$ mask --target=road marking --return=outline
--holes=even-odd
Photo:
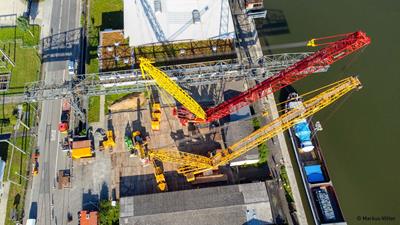
[[[61,33],[61,29],[62,19],[63,5],[63,0],[61,0],[60,5],[60,11],[59,22],[58,33]]]
[[[60,144],[59,139],[60,141],[60,135],[58,135],[57,140],[56,146],[57,144],[56,153],[55,168],[55,179],[57,179],[57,173],[58,157],[58,153],[60,150],[59,151]],[[62,101],[64,100],[61,100],[61,105],[59,111],[60,111],[59,113],[59,117],[61,117],[62,109],[62,104],[63,106]],[[56,133],[59,134],[59,133],[60,132]]]
[[[53,130],[52,128],[51,133],[51,140],[52,142],[56,140],[56,130]]]

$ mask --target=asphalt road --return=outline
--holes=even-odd
[[[69,201],[75,201],[80,199],[70,199],[68,191],[55,189],[56,185],[56,174],[57,170],[69,167],[69,160],[63,152],[59,148],[59,144],[60,135],[57,129],[61,113],[61,100],[52,100],[42,102],[41,118],[38,131],[38,146],[40,150],[39,167],[39,174],[33,178],[31,189],[28,191],[26,201],[27,205],[25,214],[27,218],[36,218],[39,225],[62,224],[66,224],[67,217],[66,215],[69,210]],[[49,21],[43,28],[48,30],[43,32],[48,32],[49,36],[42,39],[51,42],[52,55],[48,55],[42,66],[44,79],[46,83],[56,83],[68,79],[67,62],[67,58],[79,58],[79,40],[75,43],[67,43],[67,39],[59,38],[62,33],[66,37],[69,32],[79,27],[80,4],[80,0],[57,0],[55,1],[47,1],[42,4],[50,4],[43,9],[52,11],[46,13],[49,15]]]

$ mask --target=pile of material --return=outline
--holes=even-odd
[[[108,109],[112,112],[124,111],[131,110],[135,110],[146,102],[146,98],[144,97],[144,93],[139,93],[141,94],[135,93],[123,97],[123,98],[118,100],[109,106]]]

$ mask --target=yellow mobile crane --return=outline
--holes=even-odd
[[[156,82],[158,86],[166,91],[178,101],[191,112],[199,118],[204,119],[206,118],[206,114],[202,107],[188,94],[180,87],[166,74],[152,65],[152,61],[148,59],[144,58],[139,58],[140,62],[140,66],[141,72],[143,77],[149,76]]]
[[[292,109],[258,130],[224,150],[217,151],[215,155],[208,157],[174,150],[164,149],[150,150],[149,155],[150,159],[156,159],[165,162],[175,163],[181,165],[178,169],[177,172],[185,176],[188,181],[190,182],[195,180],[195,175],[200,174],[206,171],[219,169],[218,167],[226,164],[232,160],[238,157],[278,134],[288,129],[301,119],[305,119],[329,105],[347,93],[357,88],[361,88],[361,84],[357,77],[349,77],[329,85],[330,88],[310,99],[303,102],[303,104],[296,108]]]

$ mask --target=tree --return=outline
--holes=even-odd
[[[28,32],[33,38],[34,36],[30,30],[30,27],[28,18],[24,16],[21,16],[17,18],[17,27],[18,27],[25,32]]]
[[[119,225],[119,204],[115,205],[117,206],[112,206],[111,203],[112,202],[107,200],[103,200],[100,202],[100,206],[99,210],[100,210],[99,214],[100,218],[100,225]]]

